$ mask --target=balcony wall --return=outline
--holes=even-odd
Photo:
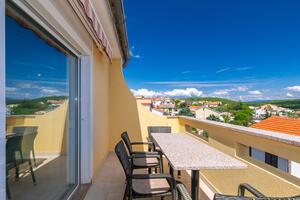
[[[184,132],[201,141],[206,142],[198,137],[185,132],[185,126],[187,125],[207,131],[209,135],[208,144],[230,155],[242,160],[248,164],[248,168],[243,170],[203,170],[201,173],[202,178],[211,186],[212,190],[226,194],[236,194],[238,185],[241,183],[249,183],[264,193],[269,196],[285,196],[300,195],[300,180],[278,169],[249,157],[249,146],[265,151],[289,160],[300,162],[300,148],[299,143],[300,139],[294,138],[297,144],[291,144],[293,139],[291,135],[291,141],[285,140],[285,134],[269,132],[251,128],[238,126],[205,120],[200,120],[193,118],[183,117],[179,117],[180,132]]]
[[[67,117],[66,115],[68,107],[68,103],[66,102],[61,105],[54,110],[49,112],[42,115],[38,115],[12,116],[7,117],[6,122],[7,131],[11,133],[14,126],[38,126],[38,133],[34,142],[35,148],[35,152],[37,156],[42,155],[40,156],[49,155],[60,155],[66,153],[66,129]]]
[[[141,105],[137,103],[135,98],[130,91],[124,79],[121,65],[120,60],[113,60],[113,65],[110,69],[109,104],[109,111],[110,116],[109,125],[109,139],[110,141],[109,150],[112,151],[117,142],[121,139],[120,136],[122,132],[127,131],[133,141],[145,141],[148,135],[147,130],[147,126],[172,126],[174,132],[178,132],[179,129],[178,118],[171,118],[163,116],[159,116],[148,111]]]

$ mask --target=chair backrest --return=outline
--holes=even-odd
[[[115,147],[115,152],[122,166],[126,176],[127,180],[128,182],[130,178],[132,173],[131,162],[126,150],[126,149],[123,142],[121,140],[120,143],[119,141]]]
[[[170,126],[149,126],[147,127],[148,131],[148,134],[150,137],[151,133],[171,133],[172,131]]]
[[[122,133],[121,136],[121,137],[125,144],[128,150],[130,155],[132,155],[133,150],[132,147],[130,139],[127,132],[126,131]]]
[[[15,128],[14,126],[12,132],[18,135],[24,135],[31,134],[37,132],[38,128],[38,126],[16,126]]]
[[[13,163],[17,161],[16,154],[16,152],[18,152],[21,154],[22,143],[23,137],[22,135],[19,136],[9,137],[6,142],[6,164]]]
[[[34,133],[28,133],[24,135],[23,134],[22,146],[22,150],[23,158],[25,158],[29,159],[30,157],[30,153],[34,148],[34,142],[37,135],[37,132],[32,132]]]

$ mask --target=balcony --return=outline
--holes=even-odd
[[[267,196],[283,197],[286,196],[294,196],[300,194],[300,179],[290,174],[251,157],[249,153],[253,148],[270,153],[294,162],[300,163],[300,138],[296,136],[292,137],[284,134],[227,124],[205,120],[199,120],[194,118],[184,117],[163,117],[159,116],[157,120],[153,120],[147,121],[151,115],[148,113],[144,115],[140,115],[141,127],[146,127],[144,120],[152,125],[159,125],[163,124],[172,127],[172,131],[188,135],[198,141],[206,143],[215,148],[244,162],[248,165],[248,169],[222,170],[202,170],[200,173],[200,193],[201,199],[212,199],[215,192],[218,193],[236,195],[237,191],[238,185],[242,183],[248,183],[253,186]],[[87,194],[86,199],[95,199],[100,196],[106,197],[102,199],[121,199],[124,193],[124,187],[125,179],[124,174],[118,160],[112,151],[108,155],[102,167],[98,170],[94,178],[92,187]],[[182,176],[177,178],[185,184],[190,190],[190,171],[184,171]],[[191,127],[198,129],[205,130],[208,134],[208,138],[203,138],[198,133],[188,133]],[[144,113],[143,108],[139,107],[140,114]],[[131,136],[137,138],[136,134]],[[145,134],[141,136],[145,139]],[[147,130],[142,130],[143,133]]]

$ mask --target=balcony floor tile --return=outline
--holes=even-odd
[[[114,153],[110,153],[107,158],[100,170],[98,171],[93,180],[93,183],[86,196],[84,200],[119,200],[123,199],[123,196],[125,188],[125,178],[124,173],[118,159]],[[182,172],[181,178],[179,180],[185,184],[190,191],[190,175],[186,172]],[[205,193],[200,189],[201,200],[209,200]],[[165,162],[164,167],[169,166]],[[157,200],[161,198],[151,198]],[[165,200],[168,200],[172,198],[165,198]],[[169,171],[166,168],[165,171]],[[147,198],[146,200],[151,199]]]

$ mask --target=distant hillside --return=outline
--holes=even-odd
[[[292,100],[274,100],[266,101],[250,102],[246,102],[247,105],[252,106],[258,106],[266,104],[272,104],[277,105],[281,107],[293,109],[298,110],[300,110],[300,99],[296,99]]]
[[[182,100],[185,100],[189,102],[200,101],[219,101],[223,103],[221,104],[228,104],[237,102],[229,99],[214,97],[196,97],[194,98],[182,98]]]
[[[7,105],[16,104],[26,101],[35,102],[47,102],[49,100],[64,100],[68,98],[65,96],[46,96],[48,97],[43,97],[32,99],[6,99],[6,103]]]
[[[68,98],[65,96],[50,96],[48,97],[44,97],[33,99],[29,99],[17,100],[11,99],[7,100],[7,105],[18,104],[15,106],[10,107],[10,114],[13,115],[30,115],[34,114],[39,111],[47,111],[55,109],[57,106],[58,105],[53,105],[48,103],[47,101],[50,100],[64,100]]]

